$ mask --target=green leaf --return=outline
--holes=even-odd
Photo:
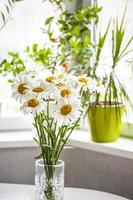
[[[77,25],[72,28],[72,33],[76,36],[78,37],[80,34],[81,29],[80,25]]]
[[[90,43],[90,37],[89,36],[85,36],[84,43],[84,47],[88,46]]]
[[[29,53],[30,51],[30,47],[28,46],[27,45],[25,52]]]
[[[6,4],[5,6],[8,14],[9,14],[9,8]]]
[[[5,17],[2,11],[1,10],[1,15],[4,22],[6,21]]]
[[[45,20],[45,25],[47,25],[51,23],[53,21],[54,17],[53,16],[48,18]]]
[[[38,44],[33,44],[32,48],[33,52],[37,52],[38,46]]]
[[[11,8],[12,6],[12,4],[10,0],[8,0],[8,2],[10,6]]]

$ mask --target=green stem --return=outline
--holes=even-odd
[[[80,120],[80,117],[75,123],[68,135],[64,141],[63,144],[60,149],[57,156],[56,161],[57,163],[57,159],[58,160],[60,155],[63,148],[67,142],[71,134],[78,124]]]

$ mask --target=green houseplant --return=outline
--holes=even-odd
[[[122,115],[124,111],[130,105],[132,108],[132,102],[130,96],[127,91],[126,87],[119,77],[119,75],[123,59],[133,50],[129,47],[133,40],[133,36],[127,39],[126,34],[124,22],[125,22],[125,11],[123,17],[120,22],[118,18],[113,21],[113,25],[110,29],[110,21],[106,31],[104,35],[99,35],[98,47],[96,51],[96,56],[95,63],[93,71],[93,76],[95,76],[99,85],[99,80],[104,88],[103,92],[99,91],[96,91],[94,95],[93,102],[91,102],[89,107],[88,114],[91,132],[93,141],[100,142],[110,142],[115,141],[119,138],[122,122]],[[107,34],[111,28],[111,55],[112,61],[110,61],[111,64],[109,73],[105,72],[103,77],[100,79],[97,72],[99,65],[101,52],[105,42],[107,38]],[[117,69],[120,69],[118,74]]]
[[[41,67],[48,68],[53,68],[54,71],[56,68],[61,67],[69,73],[72,72],[76,74],[87,73],[89,74],[89,61],[93,54],[92,48],[93,44],[91,40],[92,35],[92,31],[91,24],[95,23],[96,25],[98,22],[98,14],[102,9],[96,4],[83,7],[76,8],[76,10],[72,13],[67,12],[69,11],[63,9],[65,1],[54,1],[50,0],[49,2],[53,3],[57,6],[60,11],[56,21],[55,21],[53,16],[45,20],[44,28],[41,29],[47,36],[50,41],[50,46],[47,41],[42,47],[37,46],[39,45],[34,43],[32,47],[27,47],[25,51],[27,54],[27,58],[33,61],[33,62]],[[24,61],[19,52],[9,52],[9,59],[5,59],[1,62],[0,67],[0,73],[4,75],[9,74],[15,75],[25,69],[28,60]],[[9,6],[5,5],[6,6],[9,13],[10,9],[16,1],[10,0],[9,2]],[[52,28],[57,24],[59,29],[60,29],[59,34],[55,35],[56,31]],[[6,22],[6,18],[4,14],[2,14],[4,22]]]
[[[93,46],[94,44],[92,40],[92,24],[97,24],[99,19],[98,14],[101,10],[101,6],[100,8],[97,4],[94,4],[76,9],[75,11],[71,13],[63,10],[59,15],[56,21],[55,22],[54,17],[52,17],[48,18],[45,22],[44,28],[42,29],[43,31],[54,44],[54,46],[57,46],[57,56],[58,64],[63,66],[67,65],[67,72],[69,73],[73,73],[78,75],[82,73],[88,73],[89,76],[89,74],[90,60],[93,54]],[[56,23],[59,29],[59,32],[56,36],[56,29],[53,28]]]
[[[78,9],[72,12],[62,12],[59,18],[58,22],[61,28],[60,27],[61,34],[58,39],[62,54],[60,53],[61,63],[67,63],[67,72],[69,73],[73,72],[77,75],[85,74],[92,77],[97,82],[96,86],[97,90],[93,91],[93,95],[90,96],[89,92],[85,91],[82,91],[83,99],[83,104],[84,106],[89,103],[89,116],[91,124],[91,130],[94,134],[93,135],[93,140],[100,142],[108,142],[117,140],[119,138],[121,126],[122,120],[121,122],[122,115],[125,109],[125,104],[130,104],[132,107],[132,103],[128,94],[125,87],[119,78],[118,74],[116,72],[119,67],[121,62],[130,52],[128,48],[132,41],[132,37],[125,43],[125,26],[124,28],[125,13],[120,23],[117,18],[113,23],[110,21],[104,34],[99,33],[99,37],[96,33],[96,39],[98,36],[98,42],[92,40],[90,34],[92,29],[84,29],[89,23],[92,24],[92,22],[97,25],[98,19],[98,13],[102,10],[95,5],[87,7]],[[110,73],[104,73],[104,77],[100,78],[97,72],[101,64],[103,49],[108,39],[110,40],[108,36],[111,30],[111,46],[109,43],[112,58],[108,61],[110,64]],[[87,16],[88,15],[94,19],[88,22],[82,19],[89,19]],[[89,82],[85,81],[86,77],[83,77],[79,79],[85,83]],[[100,88],[104,87],[104,92],[100,93]],[[103,130],[102,137],[101,136],[101,130]],[[102,120],[98,123],[99,119],[99,117]],[[86,39],[83,42],[82,38]],[[82,27],[84,31],[82,33]],[[72,26],[74,29],[73,31]]]

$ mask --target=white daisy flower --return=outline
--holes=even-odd
[[[46,70],[44,75],[42,79],[44,80],[42,81],[49,83],[47,84],[51,84],[55,82],[57,78],[56,75],[57,74],[52,74],[52,73]]]
[[[39,113],[43,111],[45,106],[44,103],[44,101],[43,100],[39,100],[39,99],[35,97],[31,97],[21,106],[20,110],[25,114],[30,114],[30,113],[34,115],[37,113]]]
[[[83,76],[79,76],[78,79],[78,83],[81,88],[83,88],[84,92],[85,91],[89,90],[91,93],[95,91],[96,89],[96,83],[95,79],[90,78],[92,77],[88,77],[85,75],[81,75]]]
[[[87,85],[89,81],[89,77],[86,76],[88,75],[81,75],[83,76],[79,76],[77,77],[78,81],[78,85],[79,84],[82,86]]]
[[[41,98],[46,100],[53,97],[54,93],[57,89],[57,88],[54,84],[50,84],[41,80],[37,81],[36,81],[30,84],[29,89],[29,95],[35,95],[41,97]]]
[[[81,115],[82,108],[81,105],[81,101],[79,99],[75,98],[62,98],[55,104],[56,105],[51,107],[51,113],[53,117],[57,122],[59,126],[63,125],[67,125],[72,123],[76,121]]]
[[[13,97],[18,101],[21,103],[27,99],[27,94],[29,90],[29,81],[25,76],[19,75],[15,78],[13,85],[12,83],[12,97]]]
[[[29,87],[30,89],[29,90],[29,94],[32,95],[37,95],[45,93],[44,92],[44,83],[43,85],[40,81],[36,80],[37,81],[32,82]]]
[[[60,74],[57,79],[55,83],[55,85],[57,88],[56,97],[68,97],[73,95],[74,97],[74,95],[79,96],[79,88],[77,86],[76,77],[66,74]]]
[[[58,88],[55,93],[55,96],[58,98],[62,98],[60,97],[64,98],[69,97],[74,97],[72,98],[76,97],[79,98],[79,91],[74,88],[70,87],[70,85],[65,85],[58,87]]]
[[[50,75],[52,76],[47,76],[45,79],[45,80],[47,83],[51,83],[55,82],[56,78],[54,75]]]
[[[68,85],[74,88],[76,88],[77,83],[77,79],[76,76],[75,76],[71,74],[69,74],[63,73],[59,75],[57,81],[58,82],[63,82],[63,83]]]

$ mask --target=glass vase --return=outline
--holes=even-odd
[[[43,160],[38,160],[36,161],[35,172],[35,177],[36,195],[36,200],[63,200],[64,198],[64,162],[60,160],[58,161],[57,165],[45,165],[43,164]]]

